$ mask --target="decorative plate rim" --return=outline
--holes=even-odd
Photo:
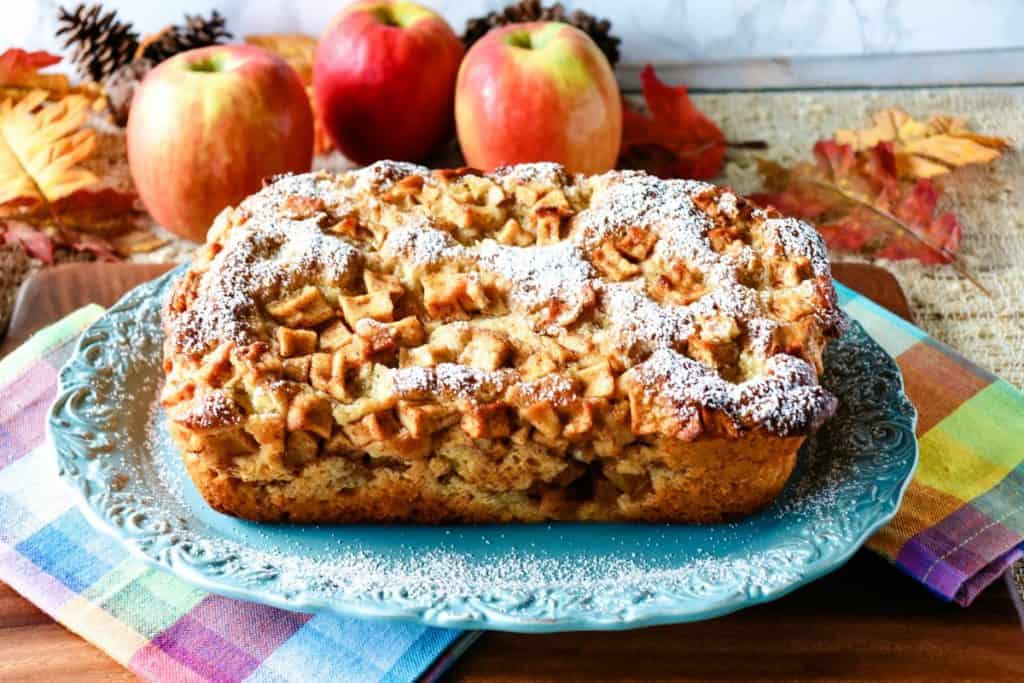
[[[895,385],[887,388],[888,408],[900,418],[899,433],[906,453],[896,482],[873,503],[870,520],[853,535],[824,546],[811,561],[781,568],[792,572],[790,580],[766,590],[753,587],[735,589],[721,597],[681,599],[677,594],[653,595],[644,608],[608,613],[599,606],[576,606],[577,612],[559,612],[557,596],[543,595],[548,612],[539,616],[516,614],[514,605],[490,604],[485,596],[477,596],[481,604],[466,605],[465,596],[450,596],[418,605],[403,604],[393,596],[371,601],[338,600],[312,590],[288,593],[276,592],[259,584],[261,566],[243,567],[239,571],[225,572],[222,566],[208,560],[208,548],[199,548],[179,535],[174,522],[140,506],[138,496],[122,495],[122,476],[106,469],[107,457],[119,447],[104,433],[116,419],[117,410],[96,400],[94,383],[111,382],[129,360],[109,352],[106,342],[115,324],[122,319],[138,320],[136,307],[156,304],[157,310],[170,283],[188,267],[186,263],[128,292],[83,333],[72,356],[61,370],[58,392],[47,418],[47,435],[55,453],[60,477],[75,491],[78,506],[92,526],[120,543],[136,558],[210,592],[288,610],[417,622],[444,628],[503,630],[534,633],[576,630],[620,630],[709,619],[777,599],[841,567],[879,529],[894,517],[919,461],[919,449],[915,434],[917,412],[905,394],[903,379],[895,360],[864,332],[856,322],[850,322],[885,361]],[[242,584],[241,580],[257,581],[255,587]],[[538,595],[552,588],[536,587]]]

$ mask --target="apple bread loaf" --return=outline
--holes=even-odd
[[[746,515],[772,501],[790,476],[801,441],[833,413],[837,400],[819,385],[823,350],[843,327],[823,245],[810,225],[758,209],[715,185],[622,172],[572,177],[554,163],[506,167],[488,175],[469,169],[431,171],[411,164],[381,162],[355,172],[284,176],[218,217],[166,304],[163,406],[191,477],[209,504],[222,512],[254,520],[306,522],[463,522],[573,520],[719,521]]]

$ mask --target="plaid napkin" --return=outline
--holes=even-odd
[[[867,545],[942,597],[965,606],[1024,554],[1024,394],[1005,381],[980,368],[920,330],[853,291],[839,285],[840,305],[869,332],[897,361],[903,374],[907,394],[918,411],[917,433],[920,450],[920,462],[895,519],[869,540]]]
[[[92,530],[74,506],[71,492],[56,482],[53,459],[45,447],[43,423],[55,390],[58,369],[70,354],[77,335],[103,311],[91,305],[43,331],[0,363],[0,577],[67,627],[84,636],[141,676],[157,680],[237,681],[341,680],[394,681],[436,677],[469,645],[476,634],[402,624],[300,614],[215,596],[126,557],[117,544]],[[847,288],[840,287],[841,304],[901,365],[909,394],[919,411],[920,464],[897,517],[867,544],[943,598],[966,605],[1023,553],[1024,514],[1024,396],[1003,381],[974,366],[921,331]]]
[[[435,680],[478,635],[418,625],[296,613],[210,594],[127,556],[115,541],[93,530],[75,506],[72,491],[57,482],[55,463],[43,436],[45,417],[55,395],[58,370],[69,357],[79,334],[104,311],[98,306],[86,307],[42,331],[0,363],[0,578],[68,628],[92,642],[142,678],[161,681],[388,681]]]

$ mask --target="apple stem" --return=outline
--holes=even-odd
[[[767,142],[762,140],[748,140],[746,141],[727,141],[726,146],[731,148],[742,149],[746,149],[763,150],[768,148],[769,146]]]

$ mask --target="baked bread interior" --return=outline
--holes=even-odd
[[[518,165],[486,174],[470,169],[432,171],[412,164],[381,162],[357,171],[284,176],[218,217],[166,304],[163,406],[191,477],[209,504],[222,512],[254,520],[306,522],[465,522],[575,520],[721,521],[749,514],[772,501],[790,477],[801,442],[833,413],[837,401],[819,384],[824,348],[843,328],[824,247],[811,226],[752,206],[728,191],[701,182],[660,179],[633,171],[574,177],[555,164]]]

